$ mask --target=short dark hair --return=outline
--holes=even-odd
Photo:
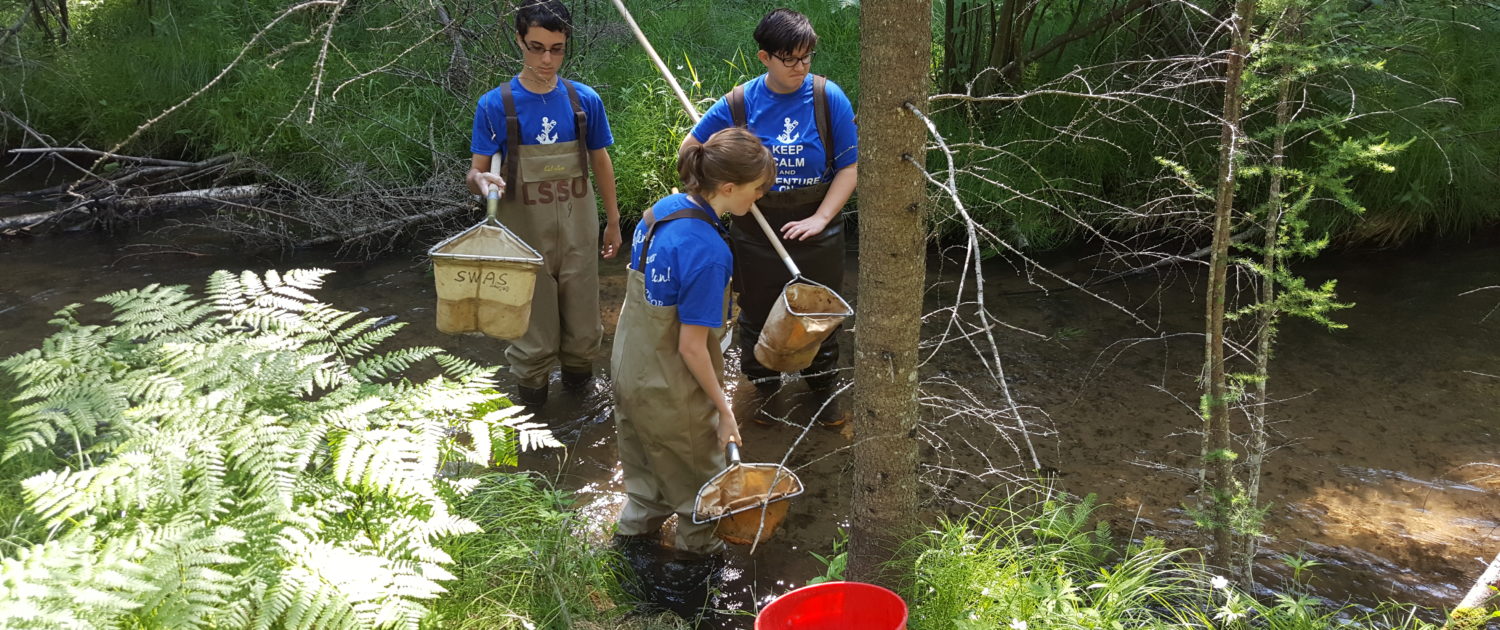
[[[558,0],[523,0],[523,3],[517,11],[515,17],[515,27],[518,36],[525,38],[529,27],[538,27],[551,31],[563,33],[567,37],[571,37],[572,30],[571,15],[566,6]]]
[[[785,8],[779,8],[766,15],[760,22],[754,32],[754,37],[760,49],[771,54],[781,54],[794,53],[801,49],[811,50],[817,45],[817,35],[806,16],[796,11]]]

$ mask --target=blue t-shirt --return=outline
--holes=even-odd
[[[573,111],[569,101],[566,87],[559,81],[552,92],[544,95],[534,94],[523,87],[518,77],[512,77],[510,84],[518,115],[522,145],[550,144],[578,139]],[[484,155],[503,154],[507,138],[504,106],[500,88],[496,87],[481,96],[476,107],[471,138],[471,153]],[[575,81],[569,81],[575,86],[580,104],[587,116],[587,149],[592,150],[612,146],[613,138],[600,96],[591,87]]]
[[[641,249],[647,235],[647,224],[643,221],[638,223],[632,241],[630,267],[644,273],[646,301],[655,306],[676,306],[680,323],[717,328],[723,325],[726,312],[725,291],[731,276],[732,253],[715,226],[694,218],[680,218],[657,225],[643,270],[639,262]],[[658,201],[652,208],[652,216],[661,218],[683,209],[697,207],[686,194],[677,193]],[[708,208],[714,222],[722,228],[719,218]]]
[[[744,95],[747,125],[770,150],[777,163],[777,175],[773,190],[779,191],[816,185],[832,177],[834,173],[825,173],[826,158],[820,134],[827,132],[817,128],[814,110],[813,79],[810,73],[796,92],[789,94],[778,94],[766,86],[766,74],[745,83]],[[833,81],[826,81],[826,93],[829,109],[829,123],[833,130],[834,172],[857,162],[857,133],[854,110],[847,96]],[[726,97],[718,100],[692,130],[692,137],[704,143],[713,133],[735,125]]]

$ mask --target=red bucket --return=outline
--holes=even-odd
[[[876,585],[854,582],[830,582],[804,587],[787,593],[774,600],[760,612],[755,623],[755,630],[906,630],[907,608],[903,600],[892,591]]]

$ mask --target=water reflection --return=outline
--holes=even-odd
[[[1342,255],[1303,266],[1311,279],[1340,278],[1341,296],[1359,305],[1341,318],[1351,328],[1336,333],[1295,323],[1286,326],[1274,369],[1284,443],[1267,468],[1264,499],[1273,504],[1263,567],[1269,584],[1285,576],[1274,557],[1305,550],[1327,566],[1313,586],[1334,600],[1392,598],[1449,606],[1473,578],[1475,557],[1491,553],[1500,532],[1500,484],[1465,464],[1495,461],[1500,445],[1493,402],[1500,399],[1500,380],[1472,376],[1497,372],[1500,318],[1483,319],[1495,302],[1486,296],[1454,297],[1478,286],[1500,285],[1500,249],[1459,247],[1436,251],[1385,252],[1377,256]],[[1184,466],[1198,451],[1181,433],[1194,419],[1168,393],[1193,400],[1202,347],[1192,338],[1117,346],[1144,334],[1118,312],[1070,293],[997,298],[995,307],[1009,323],[1028,330],[1073,332],[1043,341],[1020,335],[1000,338],[1012,388],[1022,403],[1044,411],[1051,435],[1037,442],[1044,465],[1058,470],[1061,485],[1072,492],[1098,492],[1117,531],[1194,543],[1188,521],[1178,508],[1193,483],[1150,468],[1120,464],[1150,458]],[[345,310],[361,309],[408,324],[390,343],[401,346],[433,345],[484,365],[502,362],[504,343],[481,337],[441,335],[434,330],[432,280],[424,256],[417,252],[367,264],[344,264],[321,252],[285,257],[131,255],[130,238],[75,233],[0,243],[0,357],[26,350],[55,329],[46,323],[59,307],[154,282],[200,286],[213,269],[337,268],[319,297]],[[713,608],[750,610],[824,572],[809,551],[827,555],[848,512],[849,434],[817,428],[802,433],[808,410],[804,384],[783,388],[789,423],[768,427],[750,422],[752,389],[730,379],[748,461],[789,461],[807,485],[775,537],[753,554],[731,548],[709,600]],[[601,373],[580,396],[556,389],[535,417],[551,426],[567,448],[522,454],[522,465],[577,493],[576,507],[598,530],[590,534],[605,545],[622,501],[607,374]],[[927,459],[963,472],[1000,470],[1013,463],[1009,448],[989,425],[931,416],[926,421],[953,446]],[[1188,286],[1168,286],[1147,278],[1108,287],[1123,304],[1159,299],[1163,331],[1196,331],[1202,310]],[[999,399],[983,381],[984,367],[957,350],[935,356],[925,367],[927,400],[958,399],[934,386],[933,375],[945,375],[983,400]],[[622,261],[603,261],[601,284],[606,331],[611,330],[623,291]],[[1000,290],[1025,289],[1024,280],[997,269],[990,279]],[[963,509],[945,496],[928,507]],[[987,491],[999,481],[993,476],[975,482]],[[88,305],[84,317],[99,318],[104,309]],[[951,492],[980,496],[955,481]],[[595,365],[607,366],[608,340]],[[509,390],[508,375],[501,373],[500,390]]]

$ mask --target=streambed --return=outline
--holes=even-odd
[[[1368,604],[1386,598],[1437,606],[1452,605],[1500,544],[1500,377],[1500,291],[1460,294],[1500,283],[1500,246],[1473,244],[1366,253],[1338,253],[1299,267],[1310,279],[1338,278],[1341,298],[1357,305],[1335,316],[1350,327],[1332,332],[1299,321],[1283,327],[1272,380],[1277,450],[1266,464],[1262,499],[1271,503],[1260,575],[1272,587],[1289,576],[1274,556],[1299,552],[1321,561],[1312,589],[1329,599]],[[992,310],[1008,324],[1046,337],[996,329],[1006,373],[1044,468],[1065,491],[1098,494],[1112,528],[1120,538],[1154,535],[1182,544],[1194,543],[1190,520],[1181,509],[1194,483],[1175,471],[1196,458],[1195,376],[1201,363],[1199,281],[1189,276],[1141,277],[1100,287],[1099,296],[1149,312],[1147,329],[1098,299],[1075,292],[1038,293],[1008,266],[987,270]],[[30,348],[53,329],[46,323],[56,309],[116,290],[158,283],[200,285],[213,269],[325,267],[337,270],[320,297],[336,306],[407,322],[394,343],[440,345],[461,356],[495,364],[501,360],[501,341],[436,333],[431,272],[422,251],[399,253],[369,264],[342,263],[319,251],[284,258],[197,253],[148,245],[150,237],[76,233],[0,242],[0,357]],[[749,610],[823,572],[810,552],[827,554],[847,514],[851,428],[802,430],[813,406],[800,382],[784,387],[777,409],[792,424],[766,428],[750,423],[749,387],[732,387],[750,461],[779,461],[783,454],[807,485],[776,538],[751,556],[737,550],[730,558],[730,582],[720,604]],[[955,343],[935,353],[923,368],[927,427],[946,447],[927,451],[928,461],[964,474],[928,474],[957,498],[975,499],[1030,459],[990,423],[951,416],[952,401],[968,397],[998,405],[1003,395],[966,344]],[[571,399],[554,386],[552,401],[539,413],[570,446],[565,450],[525,454],[522,462],[578,494],[578,510],[606,527],[621,502],[606,374],[587,395]],[[623,290],[623,260],[601,265],[606,332],[612,332]],[[952,298],[950,284],[935,281],[927,299],[933,308]],[[960,513],[959,504],[943,500],[928,506],[934,512]],[[857,287],[857,260],[850,254],[848,288]],[[1053,255],[1053,263],[1066,272],[1075,257]],[[931,279],[953,279],[934,261]]]

